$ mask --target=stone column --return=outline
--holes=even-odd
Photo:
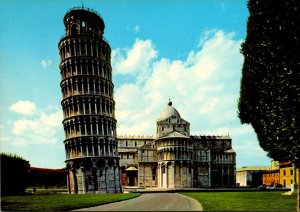
[[[70,176],[69,178],[70,171],[68,171],[70,170],[66,171],[67,179],[67,183],[68,193],[71,194],[70,181]]]
[[[108,131],[109,133],[108,125],[108,121],[107,119],[106,126],[106,132],[108,136],[109,134]]]
[[[84,121],[85,134],[86,136],[87,134],[87,129],[86,118]]]
[[[182,175],[183,170],[181,169],[183,168],[182,165],[182,161],[180,161],[180,187],[182,188],[183,187],[182,180],[183,176]]]
[[[186,185],[184,186],[188,187],[188,182],[189,168],[189,164],[190,166],[189,162],[185,168],[186,170]]]
[[[222,164],[222,177],[221,184],[222,188],[224,184],[224,178],[223,180],[224,176],[224,168]]]
[[[93,60],[92,62],[91,60],[92,71],[92,75],[95,75],[94,64]],[[95,90],[95,84],[94,86],[94,92]]]
[[[95,114],[98,114],[96,101],[94,104],[95,108]]]
[[[103,151],[105,157],[106,155],[106,142],[104,138],[103,143]]]
[[[99,156],[102,156],[101,152],[102,153],[100,149],[100,143],[101,142],[97,141],[98,153]]]
[[[108,193],[108,181],[107,170],[108,168],[106,164],[105,169],[105,180],[106,190]],[[106,163],[107,165],[107,160]]]
[[[86,114],[86,110],[85,105],[86,107],[85,103],[85,99],[83,97],[82,101],[83,105],[83,114]]]
[[[83,194],[86,194],[86,189],[85,176],[84,167],[81,167],[82,177],[82,184],[83,192],[82,190]]]
[[[158,178],[157,182],[158,180],[157,185],[159,187],[161,187],[161,172],[160,174],[161,170],[161,162],[158,162],[157,173],[157,180]]]
[[[97,137],[99,135],[98,122],[98,118],[96,121],[96,129]]]
[[[92,112],[91,107],[91,99],[88,99],[89,110],[89,114],[93,113]]]
[[[75,147],[75,156],[77,159],[78,155],[78,147],[76,139],[74,143]]]
[[[92,151],[94,157],[95,155],[94,142],[93,140],[92,145]]]
[[[211,163],[209,163],[208,176],[208,186],[211,187]]]
[[[169,185],[169,172],[168,161],[165,166],[166,172],[166,186],[168,189]]]
[[[102,127],[101,131],[102,131],[101,135],[104,135],[104,124],[102,119],[101,122],[101,129]]]
[[[91,119],[90,122],[91,120],[90,127],[90,135],[93,135],[93,124]]]
[[[72,168],[73,182],[74,189],[73,187],[73,189],[75,194],[79,193],[78,192],[77,178],[76,173],[76,169],[74,168]]]
[[[116,167],[114,164],[113,168],[114,172],[114,189],[116,193],[117,190],[117,182],[116,171]]]
[[[80,157],[82,157],[83,148],[82,147],[82,142],[80,142],[80,149],[81,153],[80,151]]]
[[[89,144],[90,143],[86,142],[86,156],[89,156],[89,147],[88,149]]]
[[[92,170],[93,174],[93,191],[96,193],[98,193],[99,188],[98,187],[98,173],[97,175],[98,170],[97,167],[93,166]]]
[[[110,148],[110,140],[108,138],[107,141],[108,153],[109,157],[111,155]]]
[[[175,166],[174,162],[175,161],[171,162],[171,166],[170,173],[171,171],[170,176],[171,180],[170,187],[175,187],[175,167],[173,166]]]

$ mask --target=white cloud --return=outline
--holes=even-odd
[[[35,103],[30,101],[23,101],[21,100],[13,104],[9,107],[9,110],[14,111],[12,112],[18,113],[24,115],[34,115],[37,111],[37,109]]]
[[[113,70],[115,75],[130,75],[136,78],[136,82],[121,85],[116,91],[115,97],[116,103],[116,117],[118,121],[118,134],[155,134],[155,122],[159,115],[166,105],[169,97],[172,99],[174,107],[178,110],[183,118],[191,122],[191,129],[198,132],[209,129],[212,130],[222,128],[231,122],[237,123],[236,107],[239,90],[239,85],[241,66],[243,58],[239,51],[241,40],[234,40],[234,33],[225,33],[220,30],[209,30],[205,35],[202,40],[201,48],[191,51],[185,60],[171,60],[166,58],[156,59],[158,53],[151,40],[141,40],[137,39],[131,48],[121,51],[120,49],[114,50]],[[144,83],[139,83],[142,77]],[[147,74],[145,79],[145,69]]]
[[[112,65],[114,66],[114,70],[116,74],[129,74],[133,75],[138,74],[139,78],[139,80],[143,80],[148,76],[150,69],[149,71],[149,66],[153,60],[157,57],[157,52],[154,47],[151,40],[144,40],[136,39],[135,43],[133,45],[130,49],[117,49],[112,51]]]
[[[138,25],[137,24],[134,28],[134,32],[137,33],[140,31],[140,26]]]
[[[45,69],[51,65],[52,64],[52,60],[48,59],[43,59],[40,63],[44,69]]]
[[[237,153],[237,164],[259,165],[268,163],[265,152],[259,147],[256,135],[251,126],[247,125],[241,125],[237,115],[237,102],[239,95],[241,73],[243,58],[240,52],[240,45],[243,40],[237,40],[234,33],[226,33],[221,30],[213,29],[203,33],[199,43],[198,49],[191,50],[185,59],[181,60],[173,60],[166,58],[157,58],[158,53],[154,45],[150,39],[145,41],[137,39],[131,48],[123,50],[118,49],[114,51],[113,69],[115,77],[131,76],[135,79],[129,83],[124,83],[118,86],[115,92],[117,127],[118,135],[156,135],[156,120],[159,116],[161,112],[166,106],[169,98],[173,101],[173,105],[179,112],[182,117],[191,123],[191,134],[196,135],[225,135],[229,134],[232,138],[233,146]],[[152,56],[144,52],[153,52]],[[257,162],[252,158],[258,158]]]
[[[58,141],[58,135],[60,130],[63,130],[61,122],[63,118],[61,110],[57,110],[49,113],[43,112],[43,111],[39,113],[37,118],[31,119],[22,119],[16,120],[13,124],[11,133],[15,136],[11,136],[11,145],[22,146],[37,144],[41,145],[48,144],[56,144]]]

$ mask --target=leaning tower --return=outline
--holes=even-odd
[[[61,82],[60,84],[63,98],[61,102],[64,116],[63,123],[65,134],[66,169],[68,186],[69,193],[114,193],[121,192],[119,161],[117,146],[116,132],[115,105],[113,97],[113,90],[114,86],[112,82],[111,51],[109,44],[103,36],[105,25],[102,18],[96,11],[86,8],[71,8],[64,17],[65,35],[60,39],[59,44]]]

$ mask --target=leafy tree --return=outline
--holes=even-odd
[[[18,155],[3,153],[0,154],[1,164],[1,195],[15,195],[23,193],[29,183],[29,174],[30,166],[29,161],[27,161]]]
[[[300,85],[300,0],[279,0],[275,1],[269,0],[248,0],[248,7],[250,15],[248,19],[247,28],[247,36],[245,41],[242,45],[241,52],[245,58],[242,71],[239,105],[239,117],[242,123],[251,124],[256,132],[260,145],[267,152],[269,157],[279,161],[292,161],[299,168],[300,144],[299,140],[300,136]]]

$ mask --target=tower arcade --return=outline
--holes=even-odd
[[[67,179],[69,193],[114,193],[121,192],[119,160],[117,147],[115,109],[115,103],[113,97],[113,90],[111,61],[111,50],[109,44],[103,36],[105,25],[102,18],[96,11],[86,8],[71,8],[64,17],[65,34],[60,40],[58,45],[60,57],[60,64],[62,101],[61,102],[64,117],[63,124],[65,135],[64,145],[65,143]]]

